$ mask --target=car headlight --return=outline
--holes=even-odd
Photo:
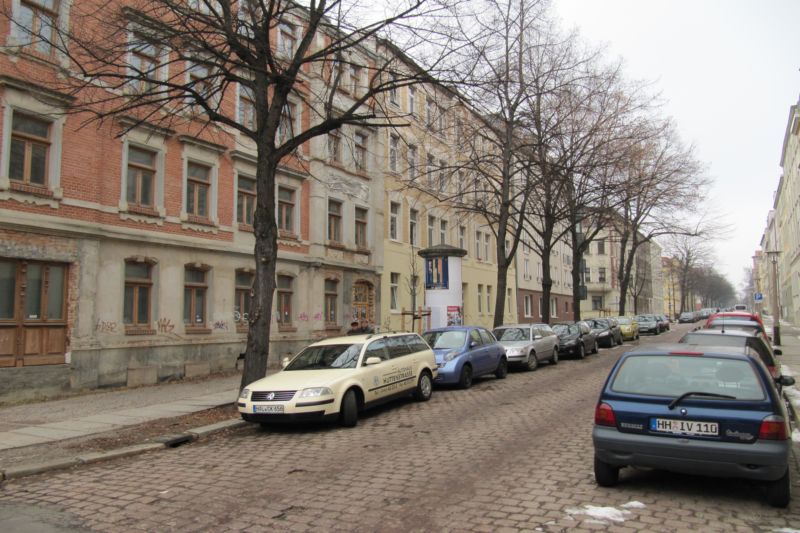
[[[445,363],[450,361],[456,357],[459,353],[458,351],[454,350],[453,350],[444,355],[444,359],[443,359]]]
[[[604,331],[599,334],[600,337],[608,336],[609,334],[609,332],[608,331]]]
[[[239,399],[247,400],[249,397],[249,389],[245,388],[241,390],[239,397]]]
[[[524,349],[520,348],[509,348],[507,351],[507,355],[514,356],[518,355],[522,355],[525,353]]]
[[[332,390],[327,387],[317,387],[311,388],[303,389],[300,394],[300,398],[315,397],[327,395],[332,395]]]
[[[567,346],[575,345],[577,343],[577,339],[572,339],[564,341],[564,345]]]

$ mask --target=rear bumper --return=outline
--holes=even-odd
[[[614,428],[595,426],[593,430],[593,440],[596,458],[615,466],[632,466],[653,468],[689,474],[770,481],[780,479],[787,470],[792,441],[775,441],[761,440],[751,444],[704,441],[681,438],[622,433]]]

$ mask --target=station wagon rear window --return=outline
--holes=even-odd
[[[671,397],[677,397],[689,392],[725,395],[737,400],[762,400],[766,397],[761,381],[752,366],[746,361],[721,358],[674,355],[638,355],[626,358],[617,372],[611,385],[611,390],[619,393]]]

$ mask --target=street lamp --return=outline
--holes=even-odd
[[[781,345],[780,332],[780,307],[779,303],[778,276],[778,258],[781,251],[774,250],[766,252],[772,264],[771,275],[771,294],[773,321],[773,344],[777,345]]]

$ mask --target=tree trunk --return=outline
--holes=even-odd
[[[506,304],[507,276],[509,267],[509,263],[503,259],[504,260],[498,260],[497,271],[497,293],[495,299],[495,305],[493,327],[497,327],[503,325],[504,320],[504,307]]]
[[[250,301],[249,326],[245,359],[241,383],[242,388],[266,375],[269,352],[273,297],[276,282],[275,277],[277,257],[277,230],[274,197],[266,192],[274,190],[276,173],[278,164],[267,153],[270,149],[258,149],[256,208],[254,218],[255,245],[254,249],[255,265],[255,276]]]
[[[581,304],[580,292],[582,276],[581,265],[583,258],[583,247],[578,244],[578,234],[574,230],[570,232],[573,252],[572,259],[572,274],[573,317],[575,321],[581,320],[581,312],[580,308]]]
[[[552,288],[552,279],[550,273],[550,255],[553,249],[549,248],[544,249],[542,255],[542,307],[542,322],[548,324],[550,323],[550,299]]]

